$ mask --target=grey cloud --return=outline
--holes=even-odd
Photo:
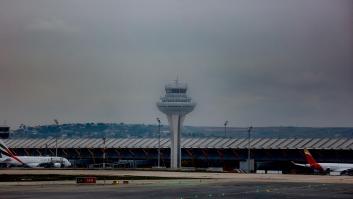
[[[55,18],[51,18],[53,19],[39,19],[35,20],[31,23],[29,23],[26,27],[29,31],[40,32],[64,32],[73,33],[78,31],[79,30],[75,27],[71,25],[70,25],[62,20]]]
[[[353,66],[353,23],[352,1],[277,1],[273,0],[261,1],[156,1],[33,1],[29,2],[7,1],[0,2],[0,91],[7,94],[1,97],[0,109],[5,111],[0,117],[0,121],[5,119],[13,126],[23,123],[40,124],[51,122],[54,117],[64,122],[89,121],[116,122],[136,122],[153,123],[156,116],[162,117],[154,105],[163,91],[163,85],[179,74],[190,86],[190,95],[199,103],[185,123],[195,125],[222,125],[224,120],[230,120],[233,126],[246,126],[251,122],[255,125],[352,126],[353,112]]]

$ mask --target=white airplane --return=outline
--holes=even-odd
[[[304,152],[306,160],[308,164],[299,164],[294,162],[292,163],[299,166],[308,167],[309,167],[315,170],[316,171],[322,172],[326,172],[328,173],[332,171],[333,172],[340,172],[342,175],[342,173],[350,171],[351,173],[353,170],[353,164],[349,163],[317,163],[316,161],[311,154],[308,149],[304,149]]]
[[[6,164],[8,166],[15,166],[36,167],[54,167],[56,168],[67,167],[71,166],[71,163],[65,158],[61,157],[39,156],[18,156],[11,150],[0,140],[0,155],[1,153],[0,163]]]

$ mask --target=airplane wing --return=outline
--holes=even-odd
[[[295,163],[294,161],[291,161],[291,163],[297,166],[306,167],[310,167],[308,165],[304,164]]]

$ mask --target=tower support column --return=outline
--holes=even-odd
[[[172,169],[176,169],[181,167],[181,144],[180,140],[181,130],[182,124],[185,118],[185,116],[180,114],[169,114],[171,115],[167,115],[168,121],[170,125],[171,139],[170,138],[171,146],[171,153],[170,158],[171,164],[170,164]]]

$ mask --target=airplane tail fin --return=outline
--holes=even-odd
[[[2,140],[0,140],[0,154],[1,152],[2,156],[6,156],[5,157],[7,156],[10,157],[23,164],[24,164],[21,160],[17,158],[16,154],[10,149],[8,148]]]
[[[12,152],[5,144],[1,139],[0,141],[0,153],[6,156],[12,157],[10,156],[14,155]]]
[[[308,149],[304,149],[304,152],[307,163],[309,164],[311,168],[318,170],[323,171],[323,169],[320,165],[320,164],[316,162],[316,161],[311,154]]]

